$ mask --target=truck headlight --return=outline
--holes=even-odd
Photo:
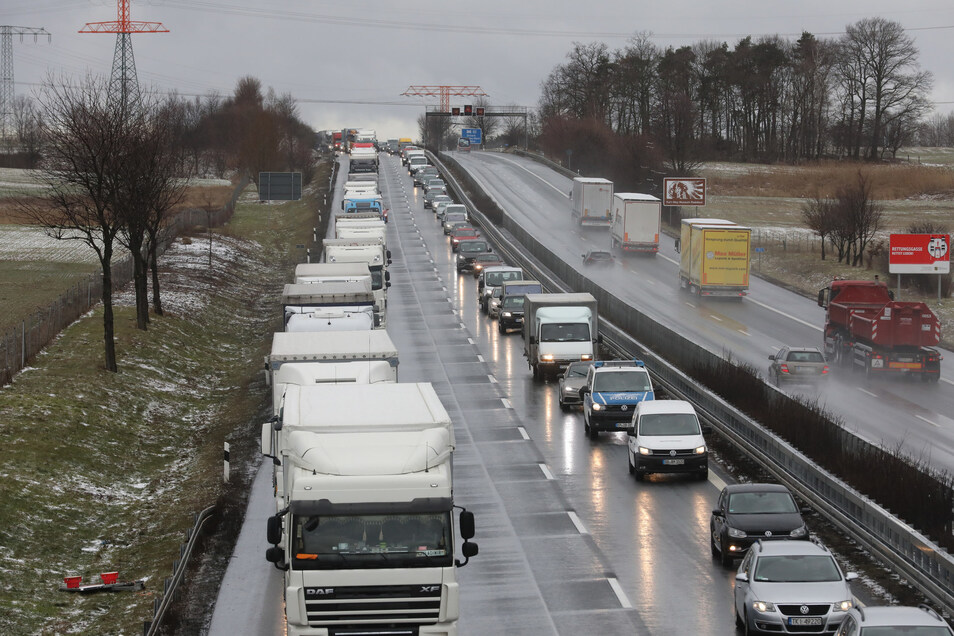
[[[582,354],[580,358],[582,362],[583,361],[589,361],[593,360],[593,355],[591,354]]]
[[[652,450],[648,448],[640,446],[639,445],[638,450],[640,455],[650,455],[652,454]]]
[[[554,355],[552,354],[545,354],[541,356],[541,360],[549,362],[554,360]]]
[[[701,454],[705,454],[706,452],[706,447],[707,446],[704,445],[697,447],[694,450],[694,454],[700,455]]]
[[[762,601],[754,601],[752,605],[755,610],[762,613],[769,612],[774,612],[775,608],[773,603]]]
[[[600,404],[595,403],[592,405],[592,409],[595,411],[601,411],[603,408],[604,407]]]

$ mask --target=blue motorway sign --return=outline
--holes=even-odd
[[[482,133],[481,129],[477,128],[463,128],[461,131],[461,137],[468,139],[471,143],[471,145],[480,145],[482,142]]]

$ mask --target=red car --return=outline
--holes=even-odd
[[[467,226],[462,226],[454,229],[450,234],[452,250],[456,252],[457,248],[461,241],[476,240],[480,238],[480,234],[475,228]]]

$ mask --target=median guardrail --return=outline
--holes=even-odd
[[[432,156],[431,160],[439,166],[449,187],[477,221],[507,259],[529,271],[551,291],[589,292],[597,298],[600,311],[600,329],[605,341],[623,356],[630,357],[638,353],[658,382],[671,393],[694,404],[702,418],[840,528],[849,536],[888,564],[898,573],[916,583],[925,594],[949,614],[954,614],[954,558],[938,545],[873,501],[847,485],[836,476],[820,468],[793,446],[697,383],[654,352],[678,349],[682,357],[705,365],[719,360],[714,354],[647,316],[624,300],[607,291],[555,255],[503,212],[502,228],[490,223],[439,159]],[[843,444],[860,450],[869,443],[844,430]],[[446,158],[447,162],[461,169],[454,159]]]

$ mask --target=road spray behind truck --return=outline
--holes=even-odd
[[[476,554],[473,514],[463,510],[455,524],[452,471],[453,424],[429,383],[295,387],[290,385],[285,396],[281,419],[263,426],[262,451],[274,460],[281,481],[277,495],[278,512],[268,520],[266,559],[284,572],[287,635],[293,636],[336,634],[454,635],[459,614],[459,590],[455,571]],[[464,560],[454,559],[455,525],[465,542],[459,548]]]
[[[616,193],[613,197],[613,216],[610,228],[612,248],[617,248],[624,252],[650,253],[654,254],[658,251],[661,222],[661,200],[651,195],[636,193]]]
[[[575,177],[573,181],[571,194],[572,216],[581,226],[606,227],[610,225],[613,202],[613,183],[607,179],[599,178]]]
[[[680,237],[676,242],[676,251],[681,254],[679,276],[681,288],[701,296],[731,297],[740,299],[748,293],[750,269],[750,247],[751,229],[723,219],[692,218],[682,220]]]
[[[305,385],[350,383],[357,384],[369,384],[398,381],[398,350],[385,330],[369,330],[362,331],[348,331],[301,333],[278,332],[273,335],[271,353],[265,357],[266,381],[272,388],[274,416],[278,414],[287,384]]]
[[[526,358],[535,378],[555,375],[566,368],[571,362],[595,360],[599,348],[597,300],[590,293],[555,293],[551,294],[531,293],[525,296],[523,331]]]

